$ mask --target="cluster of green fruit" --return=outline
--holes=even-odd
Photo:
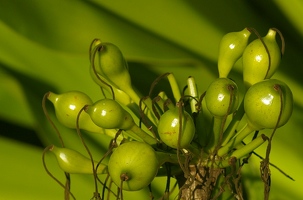
[[[212,82],[205,93],[199,93],[194,78],[189,76],[186,88],[182,94],[172,73],[167,73],[159,78],[167,78],[173,92],[173,99],[171,99],[162,91],[154,98],[149,96],[141,98],[135,91],[132,86],[127,63],[118,47],[110,43],[102,43],[98,40],[94,40],[90,48],[91,78],[101,87],[105,97],[95,103],[86,94],[78,91],[73,91],[62,94],[47,93],[45,98],[53,103],[58,121],[67,127],[79,130],[102,134],[106,134],[115,139],[115,146],[111,149],[109,162],[105,164],[93,161],[74,150],[63,147],[52,146],[49,150],[55,155],[62,170],[67,173],[109,174],[113,182],[122,189],[133,191],[142,189],[150,184],[164,163],[169,162],[181,167],[182,163],[190,153],[190,164],[199,163],[203,165],[224,168],[229,166],[229,160],[233,158],[240,159],[256,149],[269,138],[263,134],[255,138],[244,146],[242,140],[253,132],[265,129],[276,129],[284,125],[291,116],[293,103],[292,94],[288,86],[280,80],[270,79],[276,70],[280,62],[282,53],[276,41],[277,29],[270,29],[265,37],[256,39],[248,44],[251,33],[251,29],[246,28],[242,31],[228,33],[221,39],[218,63],[219,78]],[[228,77],[230,71],[240,57],[242,57],[243,65],[243,80],[246,90],[243,100],[239,99],[238,85]],[[204,129],[203,124],[205,106],[212,117],[211,129]],[[239,129],[238,125],[241,120],[246,122],[244,126]]]

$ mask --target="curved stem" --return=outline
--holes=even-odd
[[[252,141],[241,148],[235,151],[231,154],[231,157],[236,157],[238,159],[248,154],[253,151],[261,145],[267,140],[269,139],[263,134],[259,136],[256,139],[252,140]]]
[[[135,125],[129,130],[125,130],[126,132],[131,134],[132,135],[133,135],[132,132],[133,133],[137,136],[142,139],[142,140],[150,145],[156,145],[158,143],[157,139],[154,138],[150,135],[144,131],[139,127],[136,125]],[[130,130],[132,133],[129,132]]]
[[[91,76],[94,82],[102,88],[100,89],[105,89],[104,93],[106,91],[107,93],[103,95],[111,95],[113,99],[117,100],[119,102],[124,105],[127,105],[131,103],[131,97],[123,91],[117,88],[112,85],[103,77],[99,74],[97,73],[93,67],[90,67],[90,70]]]
[[[244,115],[245,111],[244,110],[244,101],[242,101],[232,120],[225,131],[224,131],[222,143],[222,146],[226,145],[229,140],[233,137],[234,137],[236,133],[236,129]]]
[[[210,151],[214,151],[214,149],[218,146],[220,138],[220,136],[223,130],[223,129],[222,125],[223,127],[222,121],[223,123],[223,118],[221,117],[214,117],[213,120],[213,125],[212,134],[210,138],[210,141],[207,146],[206,149],[209,149]]]
[[[115,138],[116,136],[117,130],[115,129],[103,129],[105,135],[110,136],[108,137]],[[123,137],[124,136],[120,135],[116,138],[116,141],[119,145],[120,143],[123,139]]]
[[[188,91],[189,89],[189,94],[192,98],[188,101],[190,101],[191,112],[194,113],[198,113],[198,110],[196,104],[197,106],[197,100],[199,96],[198,95],[197,85],[196,85],[194,77],[190,77],[192,76],[188,77],[187,81]]]
[[[46,101],[47,99],[51,101],[54,105],[55,104],[57,96],[57,94],[53,93],[49,91],[49,92],[46,93],[43,97],[42,104],[42,108],[46,118],[54,129],[58,137],[62,147],[64,147],[65,146],[59,130],[54,123],[50,117],[46,108]]]
[[[171,72],[167,77],[171,87],[172,91],[174,97],[176,102],[178,102],[181,98],[181,93],[177,82],[173,74]]]
[[[241,148],[233,152],[230,157],[216,164],[218,167],[223,168],[230,166],[230,160],[233,159],[239,159],[252,152],[261,145],[267,140],[268,140],[268,136],[267,138],[264,134],[262,134],[252,141]]]
[[[219,149],[217,153],[218,156],[222,156],[229,152],[229,151],[233,149],[233,147],[237,146],[245,137],[254,131],[256,130],[247,124],[238,132],[238,133],[238,135],[232,139],[224,146]]]
[[[158,124],[158,120],[157,118],[152,111],[153,111],[152,107],[153,103],[151,98],[149,97],[145,97],[143,98],[142,98],[140,102],[143,102],[144,106],[145,104],[146,108],[141,108],[142,107],[142,103],[141,103],[139,103],[139,107],[143,112],[143,109],[148,109],[148,110],[141,113],[146,116],[147,116],[150,121],[154,124]]]
[[[140,98],[138,94],[136,93],[132,87],[131,87],[126,91],[124,91],[132,100],[135,104],[139,106]]]

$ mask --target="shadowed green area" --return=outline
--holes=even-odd
[[[113,43],[119,47],[128,61],[133,84],[143,95],[147,95],[152,81],[159,75],[166,72],[173,72],[181,87],[185,85],[187,77],[191,75],[195,77],[200,91],[205,91],[212,80],[218,77],[217,66],[218,47],[221,37],[228,32],[241,30],[245,27],[254,27],[263,37],[270,27],[276,27],[283,33],[286,43],[286,50],[279,69],[273,78],[280,79],[287,83],[293,92],[295,104],[291,120],[283,127],[278,130],[272,143],[271,161],[296,180],[292,181],[271,167],[272,177],[271,199],[303,199],[302,184],[302,170],[303,160],[301,155],[303,138],[302,131],[303,106],[302,69],[303,28],[300,15],[303,11],[303,2],[298,0],[256,1],[213,1],[209,2],[195,0],[181,1],[167,0],[144,1],[134,0],[127,1],[119,0],[114,1],[86,0],[65,1],[37,0],[27,1],[17,0],[1,1],[0,24],[0,117],[1,122],[0,133],[0,154],[1,162],[0,189],[1,199],[63,199],[63,190],[44,171],[41,158],[43,150],[40,145],[46,146],[59,143],[54,130],[46,120],[40,104],[45,92],[52,91],[58,93],[74,90],[83,91],[95,101],[102,97],[100,90],[90,77],[88,53],[89,45],[94,38]],[[244,169],[244,185],[249,199],[263,199],[263,185],[260,179],[259,166],[260,160],[254,156],[248,165]],[[92,176],[74,175],[72,179],[72,190],[78,199],[89,199],[92,195],[94,188]],[[86,138],[94,154],[101,157],[108,145],[109,138],[95,135],[87,135]],[[58,124],[67,146],[86,153],[76,133]],[[64,177],[51,155],[46,157],[48,167],[62,182]],[[158,198],[165,190],[165,179],[155,180],[153,192]],[[125,198],[148,199],[150,194],[147,189],[139,192],[125,194]],[[241,64],[239,61],[230,77],[240,85],[242,80]],[[260,155],[265,156],[266,145],[256,150]],[[166,82],[156,87],[168,87]],[[52,110],[52,105],[47,105],[48,110]],[[13,125],[20,128],[7,128]]]

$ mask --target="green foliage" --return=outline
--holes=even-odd
[[[173,72],[180,85],[185,85],[187,76],[194,75],[197,81],[198,88],[202,91],[206,90],[210,82],[217,77],[218,44],[225,33],[249,27],[254,27],[264,36],[269,27],[276,27],[284,34],[287,48],[278,71],[273,77],[285,81],[294,94],[294,110],[290,121],[283,127],[278,130],[272,144],[271,161],[296,180],[292,181],[272,167],[272,176],[271,199],[303,199],[302,183],[302,169],[303,161],[301,156],[303,104],[301,99],[303,95],[301,75],[301,49],[303,45],[301,38],[303,34],[300,15],[303,11],[303,4],[294,0],[287,1],[243,3],[217,1],[209,3],[194,0],[186,1],[153,1],[149,3],[135,0],[131,1],[42,1],[28,1],[13,0],[1,2],[0,23],[0,119],[34,130],[45,145],[59,144],[55,132],[46,120],[41,107],[42,96],[48,91],[61,93],[72,90],[83,91],[95,101],[103,96],[98,87],[90,78],[88,53],[90,41],[95,38],[99,38],[103,41],[113,43],[120,48],[128,62],[133,84],[143,95],[147,95],[152,82],[160,73]],[[1,199],[63,199],[63,191],[44,171],[41,160],[42,149],[1,137],[1,176],[0,187]],[[263,197],[262,192],[255,192],[263,189],[258,168],[261,159],[252,156],[251,165],[244,172],[244,183],[249,199],[259,199]],[[90,176],[77,175],[72,177],[72,189],[77,199],[86,199],[92,196],[93,181]],[[85,138],[90,141],[91,149],[96,156],[105,152],[109,141],[107,136],[90,135]],[[62,133],[67,146],[76,149],[82,145],[77,135],[69,129],[56,124]],[[64,180],[63,176],[52,157],[46,157],[49,168],[59,179]],[[229,76],[236,81],[242,81],[241,64],[239,61]],[[146,189],[136,193],[126,193],[125,198],[145,199],[149,194]],[[161,179],[155,181],[155,194],[162,195],[164,188]],[[257,151],[260,155],[265,156],[265,146]],[[11,135],[23,136],[22,132]],[[245,88],[238,88],[243,92]],[[54,113],[49,114],[54,118]],[[85,154],[84,148],[81,153]]]

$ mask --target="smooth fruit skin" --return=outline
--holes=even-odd
[[[131,141],[122,144],[116,148],[110,157],[108,165],[108,169],[110,176],[115,184],[119,187],[121,186],[121,178],[124,179],[122,187],[123,190],[134,191],[140,190],[149,185],[157,174],[160,163],[158,161],[156,153],[153,148],[149,145],[145,143],[135,141]]]
[[[213,116],[218,117],[223,117],[226,115],[233,113],[237,109],[238,105],[238,89],[237,84],[233,81],[227,78],[219,78],[212,82],[207,90],[205,97],[205,102],[208,109]]]
[[[127,130],[131,128],[134,124],[133,118],[131,116],[127,111],[125,111],[119,103],[112,99],[101,99],[85,109],[85,112],[89,114],[92,120],[96,125],[101,127],[105,129],[120,129]]]
[[[270,67],[269,64],[269,57],[267,52],[263,44],[260,39],[256,39],[247,46],[244,52],[242,57],[243,65],[243,79],[247,88],[254,84],[265,79],[270,79],[277,69],[280,63],[281,59],[281,51],[277,43],[275,38],[276,34],[276,30],[269,29],[267,35],[263,39],[264,42],[268,49],[270,56]]]
[[[267,79],[257,83],[250,87],[246,94],[244,98],[244,109],[247,116],[249,125],[257,130],[264,129],[264,128],[271,129],[275,129],[280,113],[281,112],[280,120],[277,128],[283,126],[288,121],[291,116],[293,108],[293,96],[291,91],[289,87],[283,82],[279,80],[273,79]],[[276,88],[281,88],[282,98],[282,106],[281,103],[281,99],[279,89]]]
[[[62,170],[68,173],[75,174],[93,174],[93,171],[92,164],[91,160],[80,153],[76,151],[71,149],[58,147],[53,145],[49,150],[51,152],[55,155],[59,165]],[[100,164],[97,171],[98,174],[103,174],[107,173],[107,169],[105,165],[101,164]],[[94,167],[96,167],[98,163],[94,161]]]
[[[111,43],[101,43],[101,47],[99,51],[99,58],[97,61],[96,66],[96,70],[100,75],[105,77],[106,78],[117,88],[124,90],[125,88],[129,88],[131,85],[131,79],[130,75],[128,71],[128,66],[126,60],[125,60],[123,55],[119,48],[115,45]]]
[[[179,130],[180,126],[179,107],[176,107],[176,108],[169,110],[166,111],[160,118],[158,125],[158,133],[160,137],[160,138],[167,146],[178,149]],[[191,142],[194,136],[195,132],[195,126],[194,122],[192,118],[186,111],[182,111],[183,115],[182,116],[182,131],[180,141],[180,148],[186,148]]]
[[[219,77],[222,78],[226,78],[228,75],[230,71],[236,62],[242,55],[248,42],[249,37],[251,33],[249,29],[246,28],[241,31],[237,32],[232,32],[225,34],[222,38],[220,42],[219,48],[218,65]]]
[[[54,104],[56,116],[59,122],[65,126],[71,128],[76,128],[77,116],[81,109],[86,105],[90,105],[93,103],[91,99],[84,93],[79,91],[71,91],[64,93],[60,94],[56,94],[52,92],[48,92],[47,99],[51,101]],[[94,124],[87,113],[83,112],[80,114],[79,121],[79,125],[80,129],[83,129],[92,132],[98,133],[102,133],[103,131],[101,128]]]

